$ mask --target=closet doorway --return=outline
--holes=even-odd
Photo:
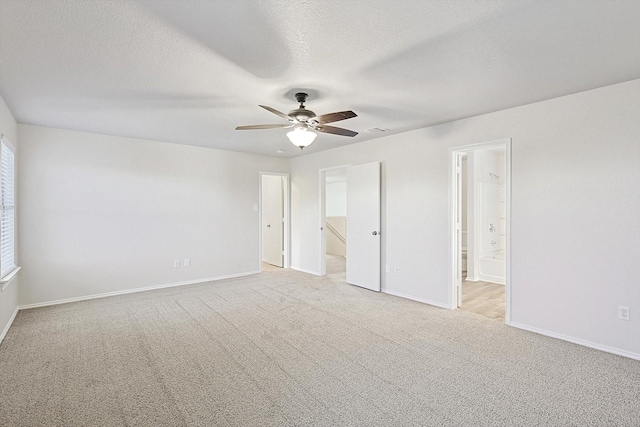
[[[265,172],[260,174],[260,207],[259,211],[260,223],[260,271],[277,269],[289,267],[289,178],[287,174]]]

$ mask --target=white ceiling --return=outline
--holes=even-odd
[[[0,0],[0,93],[20,123],[290,157],[608,85],[640,78],[640,1],[565,1],[286,0],[240,1]],[[284,137],[287,130],[235,131],[237,125],[280,123],[284,120],[258,107],[262,103],[286,113],[297,106],[292,96],[298,89],[310,92],[307,107],[319,114],[351,109],[359,116],[335,124],[361,133],[354,138],[322,134],[302,153]],[[385,134],[367,131],[375,127],[390,129]]]

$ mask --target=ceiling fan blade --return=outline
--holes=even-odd
[[[250,130],[269,129],[284,128],[288,128],[294,126],[291,124],[265,124],[263,125],[254,125],[240,126],[236,127],[236,130]]]
[[[338,135],[345,136],[353,137],[357,135],[359,133],[346,129],[337,127],[329,126],[321,126],[319,125],[312,128],[320,132]]]
[[[357,114],[352,111],[344,111],[340,112],[336,112],[322,115],[314,118],[317,122],[321,124],[334,122],[348,119],[352,118],[357,117]]]
[[[291,119],[290,118],[288,115],[272,108],[264,105],[258,105],[261,107],[283,118],[287,120]]]

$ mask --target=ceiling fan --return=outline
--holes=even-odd
[[[313,142],[317,135],[314,131],[344,136],[353,137],[359,133],[347,129],[331,126],[325,124],[352,118],[358,116],[352,111],[345,111],[326,114],[318,116],[312,111],[305,108],[304,104],[308,97],[307,93],[295,93],[295,100],[300,103],[299,108],[293,110],[286,114],[267,106],[259,105],[261,107],[287,120],[288,124],[272,124],[241,126],[236,127],[236,130],[253,130],[283,128],[295,128],[286,135],[292,143],[302,149],[309,145]]]

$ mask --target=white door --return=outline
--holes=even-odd
[[[380,166],[378,162],[350,166],[347,170],[347,231],[348,241],[346,253],[346,279],[348,283],[380,292]]]
[[[284,247],[283,228],[284,207],[283,192],[283,178],[279,176],[262,175],[262,261],[279,267],[283,267],[283,251]]]
[[[456,257],[456,264],[455,281],[456,291],[457,307],[460,307],[462,303],[462,159],[463,153],[455,153],[456,181],[456,196],[457,200],[456,205],[456,246],[457,250]]]

